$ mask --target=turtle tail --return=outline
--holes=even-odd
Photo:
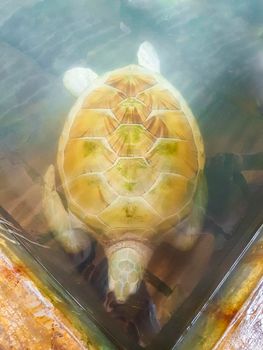
[[[147,266],[151,253],[148,247],[141,243],[132,241],[131,242],[123,241],[110,246],[107,252],[109,268],[108,272],[109,282],[109,289],[114,292],[117,302],[125,302],[130,295],[136,293],[137,290],[142,280],[146,266]]]

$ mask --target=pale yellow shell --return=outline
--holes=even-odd
[[[204,166],[204,148],[199,129],[191,112],[181,95],[161,76],[136,65],[132,65],[109,73],[98,79],[94,83],[78,100],[72,110],[64,127],[59,144],[58,161],[59,172],[70,210],[91,230],[97,239],[103,243],[119,240],[127,233],[139,240],[155,237],[169,229],[190,212],[200,172]]]

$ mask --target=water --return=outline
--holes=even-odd
[[[263,98],[263,5],[261,0],[224,0],[219,3],[213,0],[154,0],[150,1],[80,0],[53,1],[31,0],[24,1],[22,6],[18,0],[1,1],[0,6],[0,201],[3,215],[20,227],[25,236],[49,246],[46,250],[31,244],[30,249],[54,275],[80,302],[97,315],[99,322],[124,344],[140,344],[144,346],[150,343],[168,321],[174,317],[174,335],[179,336],[183,328],[194,314],[196,309],[216,282],[216,267],[224,262],[224,258],[235,246],[241,251],[259,223],[261,215],[259,211],[262,206]],[[107,265],[102,248],[92,242],[88,250],[81,255],[69,256],[52,238],[42,212],[41,199],[44,173],[49,165],[55,162],[59,136],[68,113],[75,100],[64,88],[62,80],[64,71],[76,65],[90,67],[100,75],[109,70],[136,62],[136,56],[139,45],[146,40],[151,42],[159,54],[162,74],[179,89],[191,107],[199,123],[205,144],[207,159],[206,169],[209,193],[207,216],[202,237],[192,252],[182,254],[163,242],[150,265],[140,292],[125,305],[118,305],[107,292]],[[181,305],[188,305],[187,314],[184,318],[180,312]],[[198,284],[200,293],[193,291]],[[172,342],[167,340],[167,346]]]

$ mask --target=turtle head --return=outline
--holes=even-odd
[[[108,275],[109,279],[109,289],[114,292],[117,301],[121,303],[125,302],[130,295],[136,293],[143,277],[145,269],[148,263],[151,253],[150,249],[143,244],[135,241],[122,241],[111,246],[107,251],[109,267]]]

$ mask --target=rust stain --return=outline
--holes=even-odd
[[[215,347],[214,350],[259,350],[263,349],[263,278],[258,287],[248,301],[236,316],[221,339],[220,340]]]
[[[20,265],[13,264],[0,247],[0,350],[24,350],[28,349],[33,350],[88,350],[94,348],[85,344],[80,333],[75,329],[60,311],[56,309],[52,303],[42,294],[34,283],[28,276],[24,267]]]
[[[200,350],[259,350],[263,349],[263,252],[263,231],[261,231],[260,238],[249,250],[240,262],[236,269],[218,292],[214,299],[210,304],[203,312],[199,320],[185,337],[180,347],[180,350],[187,350],[191,349]]]

